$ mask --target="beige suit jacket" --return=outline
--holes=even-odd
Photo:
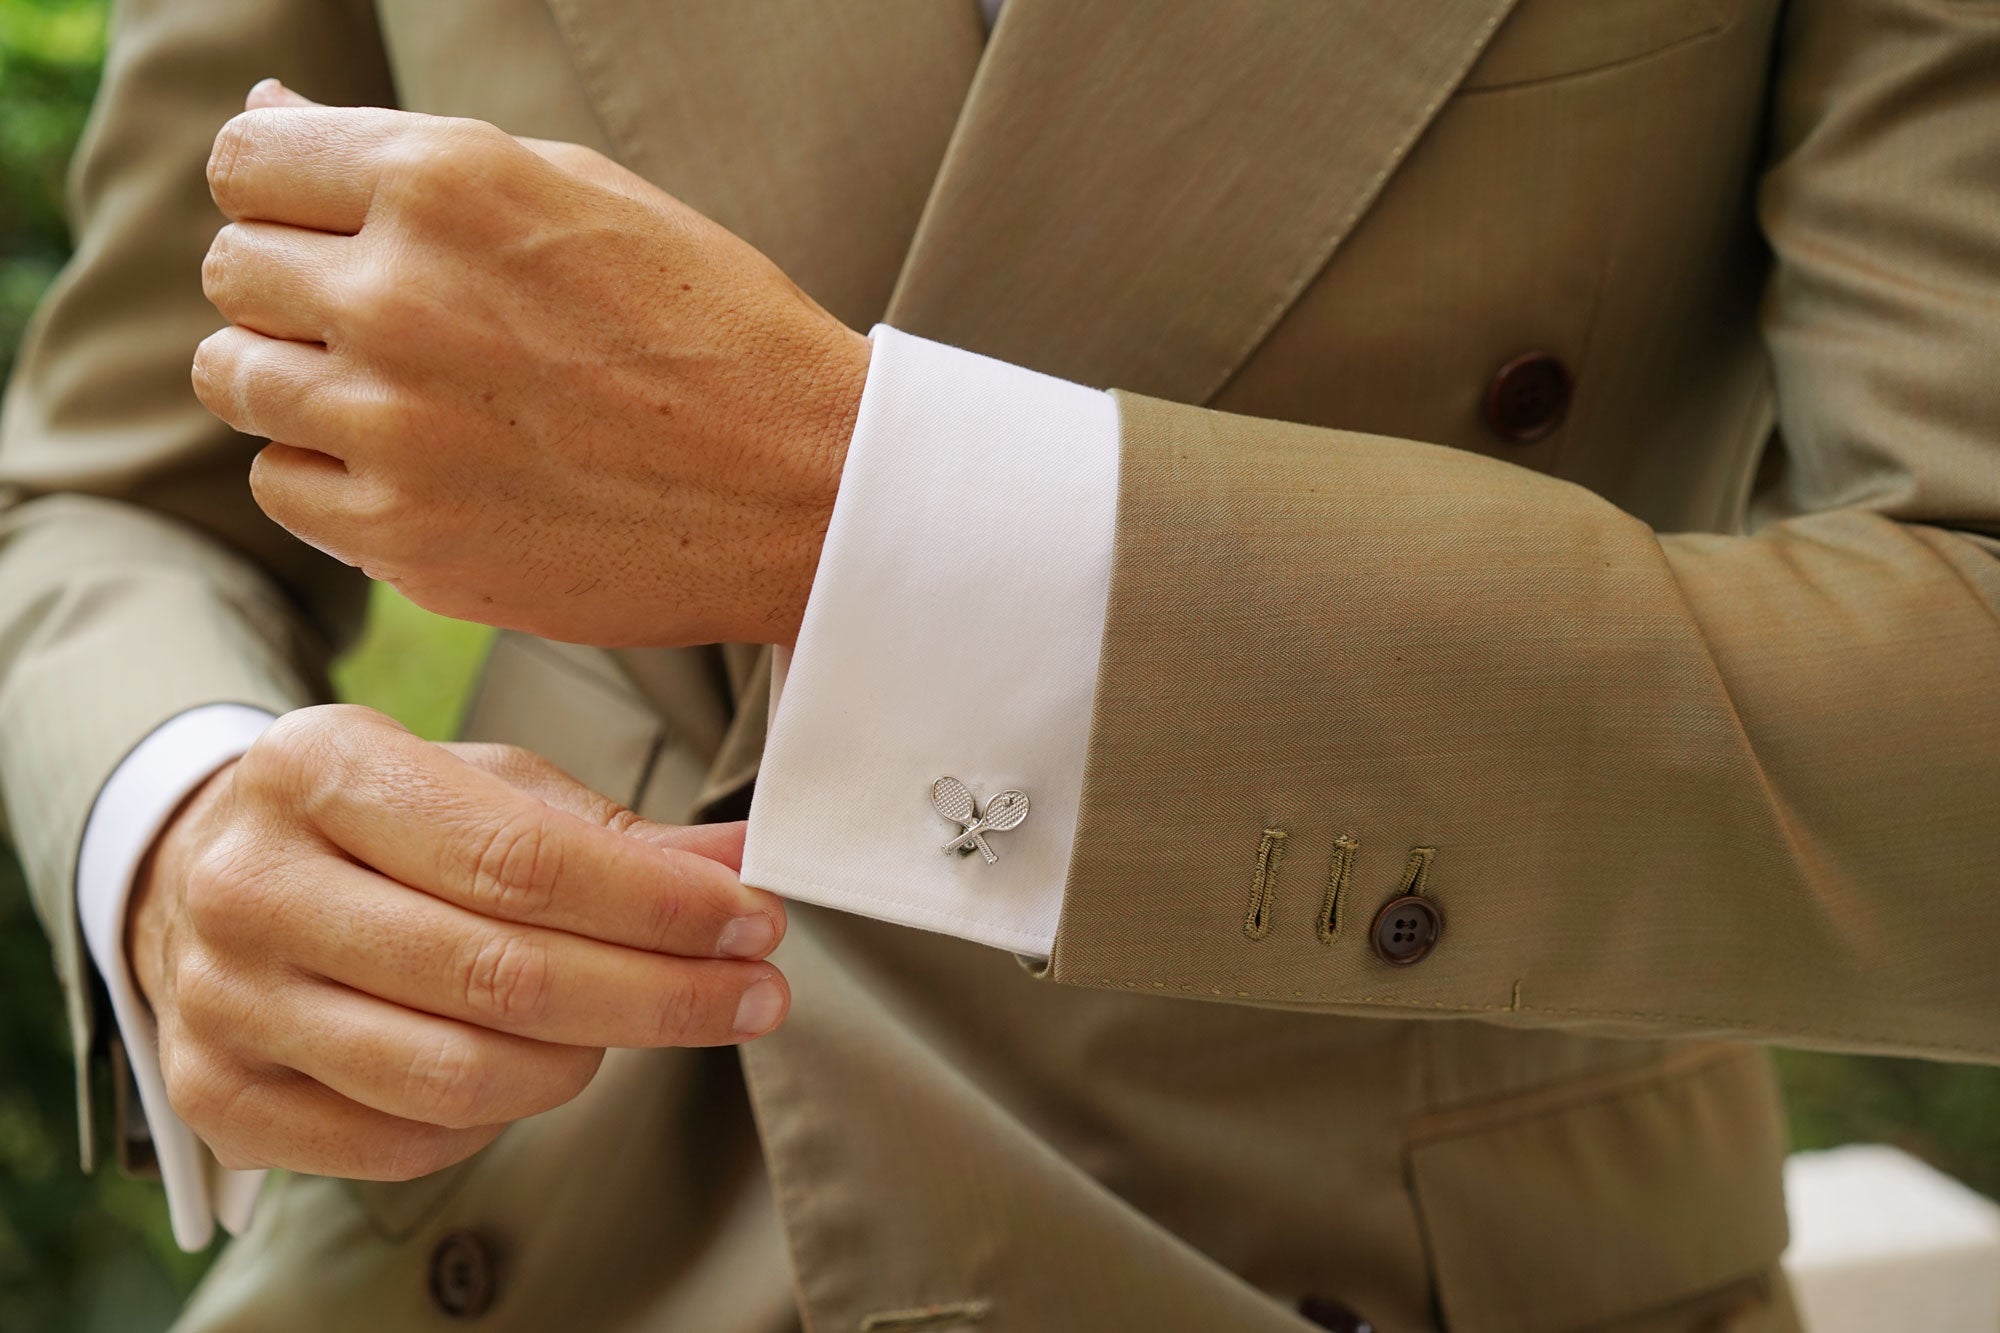
[[[218,321],[199,295],[198,260],[217,224],[200,171],[213,131],[269,73],[327,102],[392,102],[600,147],[759,245],[828,307],[1125,393],[1118,548],[1077,848],[1054,957],[1040,975],[995,951],[803,907],[781,955],[797,1000],[784,1030],[741,1051],[621,1054],[584,1096],[443,1175],[395,1187],[284,1180],[188,1312],[187,1329],[439,1329],[475,1293],[496,1330],[1292,1330],[1337,1300],[1389,1330],[1788,1328],[1776,1097],[1756,1042],[2000,1059],[2000,374],[2000,16],[1970,0],[1058,0],[1014,0],[987,44],[972,0],[379,0],[128,0],[75,184],[81,249],[34,325],[0,437],[0,785],[69,991],[80,1049],[91,1049],[91,991],[69,904],[75,847],[94,794],[123,753],[166,717],[220,699],[284,709],[323,697],[325,656],[352,631],[363,589],[260,517],[245,488],[250,442],[217,427],[187,389],[191,349]],[[468,729],[538,749],[656,818],[723,817],[746,807],[763,735],[766,663],[752,650],[612,654],[503,637]],[[1404,888],[1428,898],[1446,929],[1423,962],[1390,968],[1371,945],[1375,910]],[[1545,356],[1540,388],[1495,373],[1525,352]],[[1177,811],[1171,836],[1133,811]]]

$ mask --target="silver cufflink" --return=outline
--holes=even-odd
[[[931,800],[936,811],[946,819],[961,826],[959,837],[943,845],[942,852],[963,855],[978,851],[989,865],[998,858],[985,839],[984,834],[1011,830],[1023,823],[1029,814],[1029,799],[1026,793],[1015,789],[1001,791],[990,798],[982,810],[965,784],[952,776],[936,779],[931,788]]]

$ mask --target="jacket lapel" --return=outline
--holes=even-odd
[[[1322,269],[1516,0],[1011,0],[988,43],[971,0],[839,0],[781,5],[753,0],[548,0],[616,154],[629,166],[759,247],[837,316],[861,328],[876,321],[1079,381],[1197,403],[1211,398]],[[754,779],[763,717],[746,708],[726,771],[713,774],[704,801],[715,809]]]
[[[1514,4],[1514,0],[1320,0],[1009,0],[967,100],[890,304],[889,321],[906,330],[1090,384],[1197,402],[1211,398],[1319,272]]]
[[[881,316],[985,43],[977,5],[925,0],[827,0],[823,3],[770,3],[766,0],[548,0],[614,153],[631,168],[760,248],[808,292],[843,320],[864,329]]]

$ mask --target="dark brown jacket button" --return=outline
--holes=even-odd
[[[1499,369],[1488,387],[1482,408],[1486,424],[1500,437],[1511,442],[1526,443],[1541,439],[1562,422],[1571,402],[1573,384],[1571,375],[1562,361],[1548,353],[1530,353],[1514,358]]]
[[[1431,952],[1442,932],[1442,919],[1437,909],[1426,897],[1404,896],[1391,900],[1377,914],[1372,927],[1372,943],[1377,956],[1391,965],[1406,966],[1420,961]]]
[[[494,1260],[487,1246],[471,1232],[460,1231],[446,1234],[437,1243],[430,1256],[429,1291],[435,1306],[447,1316],[465,1319],[475,1318],[489,1311],[496,1293],[496,1273]]]
[[[1314,1296],[1306,1296],[1299,1302],[1298,1309],[1301,1316],[1319,1327],[1341,1333],[1375,1333],[1372,1323],[1343,1303]]]

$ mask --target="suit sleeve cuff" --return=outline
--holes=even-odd
[[[264,1172],[223,1169],[170,1106],[160,1070],[155,1022],[130,973],[124,945],[126,910],[138,868],[158,834],[187,797],[222,766],[243,754],[272,721],[272,714],[245,704],[212,704],[181,712],[150,734],[115,769],[91,809],[80,850],[76,884],[78,913],[89,954],[103,979],[150,1134],[167,1196],[173,1235],[183,1250],[203,1250],[212,1239],[214,1219],[235,1233],[247,1225]]]
[[[786,896],[1041,957],[1051,951],[1075,834],[1115,538],[1119,464],[1117,404],[1108,394],[878,326],[857,423],[796,650],[776,655],[771,729],[750,814],[743,879]],[[932,808],[932,781],[955,776],[982,802],[1010,788],[1029,795],[1028,820],[988,839],[996,861],[944,851],[959,829]]]

